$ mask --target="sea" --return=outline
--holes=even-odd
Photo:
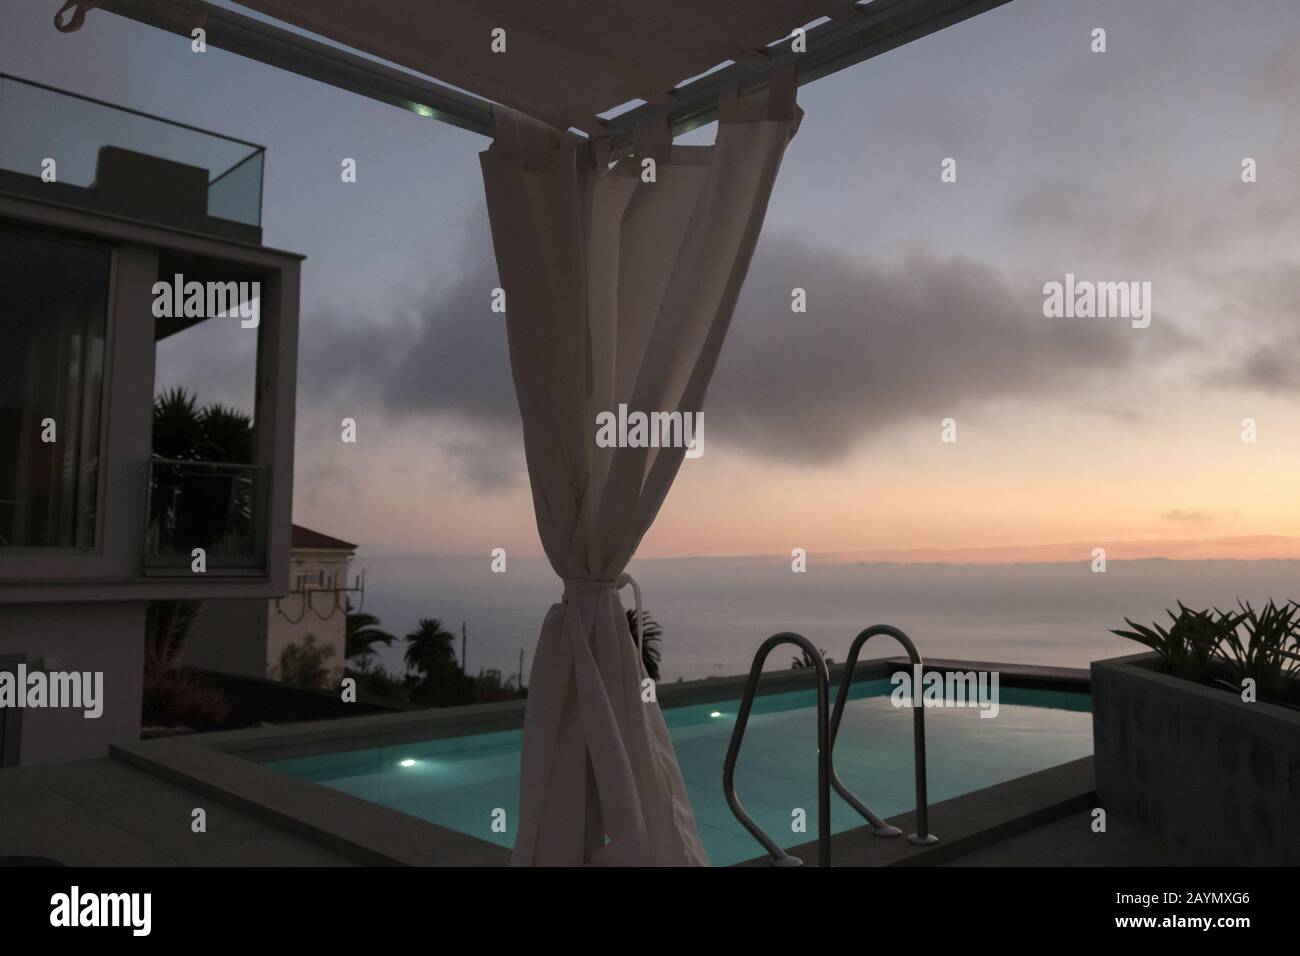
[[[1101,573],[1087,560],[1064,563],[980,564],[823,562],[810,554],[806,572],[794,573],[789,557],[707,557],[636,559],[628,569],[642,587],[645,609],[662,625],[662,681],[746,673],[762,640],[787,629],[808,637],[833,660],[843,660],[854,635],[870,624],[892,624],[909,634],[924,657],[1086,668],[1090,661],[1140,652],[1144,647],[1110,633],[1130,619],[1141,624],[1170,620],[1165,612],[1180,602],[1195,608],[1300,599],[1300,560],[1110,560]],[[543,617],[563,586],[544,558],[508,558],[505,573],[493,573],[490,557],[387,554],[360,558],[354,570],[365,569],[364,609],[380,617],[383,628],[401,638],[422,618],[436,618],[457,635],[456,650],[460,660],[463,624],[465,670],[498,669],[505,678],[528,672]],[[402,670],[400,642],[380,656],[390,670]],[[898,653],[886,638],[875,638],[865,657]],[[780,649],[768,663],[769,669],[791,666],[793,650]],[[620,592],[625,606],[632,607],[631,588]]]

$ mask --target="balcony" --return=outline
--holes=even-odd
[[[155,458],[150,462],[148,520],[143,565],[150,575],[177,574],[187,576],[194,573],[195,549],[202,549],[206,573],[219,574],[262,573],[266,565],[266,541],[268,502],[267,466]]]
[[[263,147],[0,73],[0,191],[259,245],[264,154]]]

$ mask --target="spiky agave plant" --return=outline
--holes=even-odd
[[[1300,606],[1293,601],[1279,606],[1271,599],[1257,612],[1249,603],[1237,602],[1243,613],[1239,617],[1244,637],[1234,627],[1225,637],[1223,644],[1233,681],[1233,690],[1240,690],[1247,679],[1253,680],[1260,699],[1282,700],[1295,694],[1296,678],[1300,676]]]
[[[1212,657],[1229,635],[1233,633],[1244,616],[1215,610],[1194,611],[1180,602],[1178,615],[1166,610],[1173,623],[1167,630],[1156,621],[1150,628],[1124,618],[1133,631],[1113,629],[1114,634],[1141,643],[1157,652],[1166,663],[1172,675],[1200,682],[1205,677]]]

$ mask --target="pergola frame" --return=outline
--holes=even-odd
[[[731,65],[697,77],[671,91],[661,103],[645,103],[606,121],[594,116],[582,134],[609,137],[614,156],[629,151],[634,127],[667,116],[674,136],[716,120],[719,91],[733,85],[746,92],[763,87],[773,69],[791,60],[798,60],[798,81],[801,85],[881,54],[1002,5],[1011,0],[876,0],[863,4],[844,2],[837,12],[829,0],[831,20],[807,31],[805,52],[794,53],[788,40],[778,40],[764,49],[743,51]],[[348,91],[490,137],[491,101],[258,19],[200,0],[186,0],[185,7],[203,12],[207,44]],[[105,0],[102,9],[188,38],[190,30],[144,0]]]

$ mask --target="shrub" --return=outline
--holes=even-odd
[[[331,669],[326,662],[335,654],[335,649],[328,645],[318,645],[315,636],[308,634],[300,644],[292,644],[284,648],[280,656],[279,673],[279,680],[283,683],[305,688],[318,689],[324,686],[331,676]]]
[[[411,703],[409,690],[405,681],[401,676],[392,674],[370,655],[353,658],[344,675],[356,680],[359,697],[366,698],[379,702],[406,705]]]
[[[177,671],[151,670],[145,673],[142,700],[142,722],[154,726],[186,726],[198,731],[221,725],[229,719],[232,709],[231,701],[225,690],[205,685]]]

